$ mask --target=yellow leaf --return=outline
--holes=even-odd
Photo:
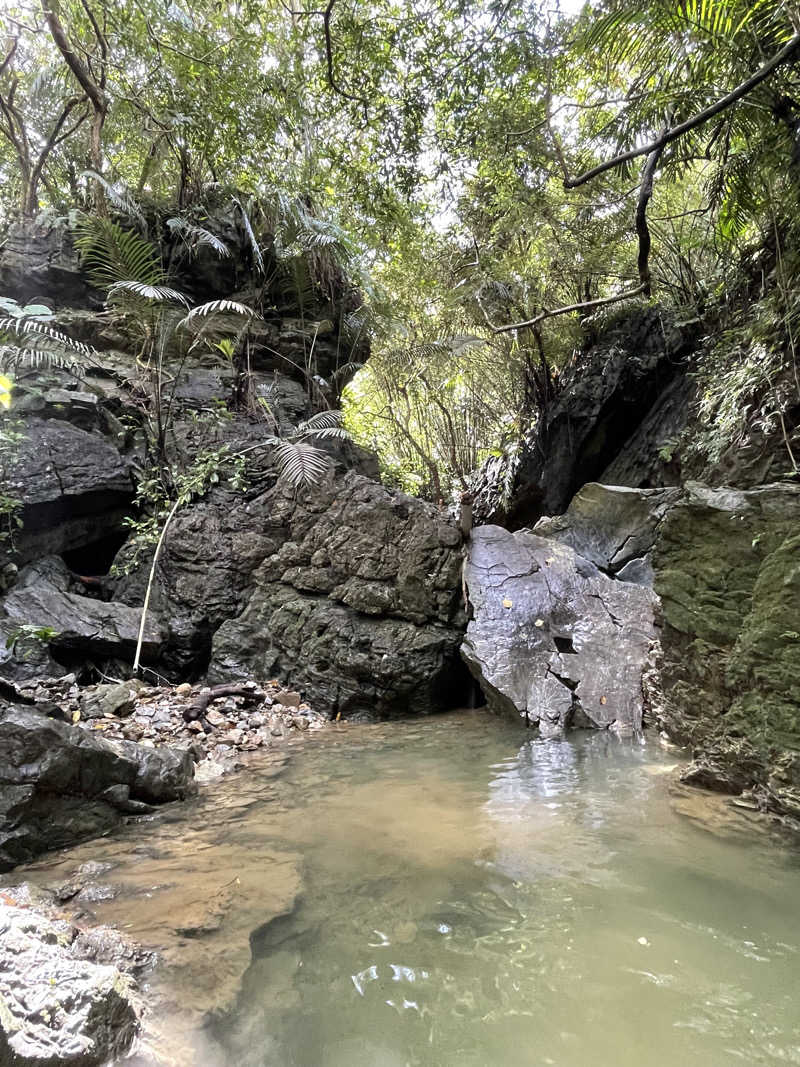
[[[72,714],[72,723],[76,723],[80,720],[81,716],[80,711],[76,709]]]
[[[7,409],[11,407],[11,391],[13,387],[13,384],[10,378],[5,375],[0,374],[0,407]]]
[[[601,705],[605,705],[607,704],[607,700],[606,696],[601,696],[600,699],[600,703]]]
[[[534,624],[537,628],[541,628],[545,626],[544,620],[540,619],[536,619]]]
[[[503,607],[508,609],[512,607],[513,605],[511,600],[509,599],[504,599],[502,602]]]

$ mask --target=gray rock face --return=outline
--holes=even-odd
[[[74,957],[71,946],[76,932],[69,924],[0,901],[0,1062],[11,1067],[98,1067],[124,1054],[131,1046],[139,1026],[129,981],[115,966],[102,965]]]
[[[0,255],[0,291],[23,303],[41,300],[71,303],[89,299],[93,292],[79,268],[70,233],[65,222],[41,217],[22,220],[11,225],[5,237]]]
[[[648,588],[614,580],[568,546],[527,531],[510,532],[492,525],[473,529],[464,575],[473,612],[461,652],[494,709],[520,715],[545,736],[559,736],[568,726],[588,726],[628,733],[642,729],[642,673],[654,636],[654,596]]]
[[[541,519],[533,529],[538,535],[555,539],[571,547],[580,555],[608,573],[643,584],[652,584],[652,569],[650,555],[658,527],[668,510],[682,495],[679,488],[645,490],[589,483],[576,494],[564,515]]]
[[[31,625],[52,630],[56,635],[50,639],[50,648],[73,654],[85,654],[131,658],[136,646],[142,610],[125,604],[97,600],[66,591],[71,580],[68,569],[58,557],[48,557],[21,570],[16,584],[2,603],[7,626]],[[152,660],[159,653],[163,640],[163,635],[149,614],[144,636],[143,651],[144,657]]]
[[[394,492],[352,472],[310,492],[296,495],[279,486],[248,501],[218,494],[177,519],[164,545],[160,586],[153,605],[167,625],[172,648],[190,650],[201,645],[204,633],[214,633],[209,677],[214,681],[277,676],[290,681],[320,710],[353,714],[389,715],[456,705],[463,697],[464,672],[457,653],[464,621],[460,609],[460,534],[450,521],[432,506]]]
[[[676,485],[680,479],[680,469],[659,454],[686,422],[688,393],[685,380],[685,360],[694,347],[693,327],[677,328],[663,309],[642,306],[612,314],[598,336],[561,372],[558,395],[531,433],[516,471],[512,472],[510,503],[502,503],[496,487],[509,473],[496,463],[490,464],[476,484],[475,517],[481,521],[502,523],[511,528],[533,525],[541,516],[562,514],[579,488],[592,480],[614,481],[634,487]]]
[[[91,544],[118,529],[133,497],[133,485],[127,463],[109,441],[100,434],[87,432],[61,419],[30,418],[26,423],[25,436],[19,446],[11,477],[14,490],[21,500],[23,526],[16,544],[18,557],[25,561]]]
[[[79,728],[49,718],[30,708],[10,706],[0,710],[0,870],[6,870],[48,849],[62,847],[104,832],[119,821],[121,813],[131,812],[130,801],[151,805],[182,798],[192,790],[193,762],[189,753],[167,748],[152,749],[129,742],[110,743]]]

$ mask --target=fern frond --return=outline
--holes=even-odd
[[[234,196],[233,201],[238,207],[241,213],[243,223],[256,267],[259,273],[264,274],[264,263],[263,256],[254,232],[247,212],[239,199]]]
[[[164,302],[180,303],[187,307],[189,306],[189,300],[185,295],[174,289],[161,285],[155,285],[129,280],[115,282],[109,289],[109,299],[120,292],[131,293],[146,300]]]
[[[165,277],[155,248],[139,234],[125,229],[108,219],[84,215],[80,215],[74,225],[75,244],[81,256],[81,262],[96,285],[109,287],[120,281],[133,281],[152,286],[163,284]]]

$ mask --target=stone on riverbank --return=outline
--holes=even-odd
[[[0,1062],[11,1067],[99,1067],[129,1050],[137,1031],[138,1021],[130,982],[115,966],[101,965],[73,956],[71,948],[77,932],[68,922],[54,919],[0,900]]]

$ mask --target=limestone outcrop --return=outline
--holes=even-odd
[[[472,613],[461,652],[494,709],[516,713],[546,737],[561,736],[568,727],[593,727],[628,734],[642,730],[642,675],[655,634],[653,616],[656,599],[648,587],[612,579],[569,546],[524,530],[513,533],[496,526],[481,526],[473,531],[464,575]]]

